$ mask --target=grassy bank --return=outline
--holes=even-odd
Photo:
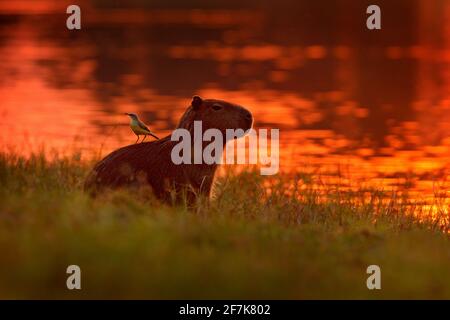
[[[17,156],[1,154],[0,160],[0,298],[301,298],[450,298],[450,252],[447,217],[443,214],[439,223],[429,218],[417,219],[420,208],[407,205],[406,199],[374,190],[350,194],[330,189],[320,196],[312,187],[313,177],[305,175],[280,175],[274,178],[264,178],[253,172],[231,173],[218,179],[215,196],[210,204],[200,203],[194,212],[182,207],[167,207],[150,198],[124,192],[115,192],[92,200],[82,192],[82,181],[93,164],[80,161],[77,157],[46,160],[41,154],[26,160]],[[82,272],[82,291],[66,290],[66,267],[72,264],[80,265]],[[366,267],[372,264],[380,265],[382,274],[382,289],[369,291],[366,287]]]

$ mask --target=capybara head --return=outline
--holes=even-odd
[[[227,129],[241,129],[245,131],[251,129],[253,122],[252,113],[243,107],[226,101],[214,99],[203,99],[198,96],[194,96],[192,100],[191,104],[181,119],[178,128],[184,128],[190,130],[193,128],[193,121],[202,121],[202,128],[205,130],[213,128],[218,129],[225,135]]]

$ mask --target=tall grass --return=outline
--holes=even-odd
[[[274,177],[264,177],[251,169],[238,173],[231,170],[217,179],[212,200],[200,199],[192,211],[186,205],[170,206],[160,203],[150,195],[135,194],[126,190],[111,192],[92,199],[82,191],[82,184],[93,163],[81,160],[80,155],[48,158],[41,153],[28,158],[2,153],[0,159],[0,298],[294,298],[450,298],[450,251],[448,235],[450,225],[446,207],[431,211],[417,204],[404,193],[363,188],[350,191],[334,187],[317,188],[318,177],[308,174],[281,174]],[[72,264],[80,265],[82,272],[82,290],[69,291],[66,287],[66,267]],[[380,265],[382,272],[382,290],[368,290],[366,286],[366,267],[372,264]]]

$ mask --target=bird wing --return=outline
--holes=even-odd
[[[151,132],[150,130],[145,124],[140,121],[139,120],[138,124],[140,128],[149,132]]]

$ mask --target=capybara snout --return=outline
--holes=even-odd
[[[244,120],[243,120],[244,122],[242,126],[242,130],[243,129],[246,131],[252,128],[253,122],[253,117],[251,113],[251,112],[244,108],[243,108],[242,112],[242,116]]]

